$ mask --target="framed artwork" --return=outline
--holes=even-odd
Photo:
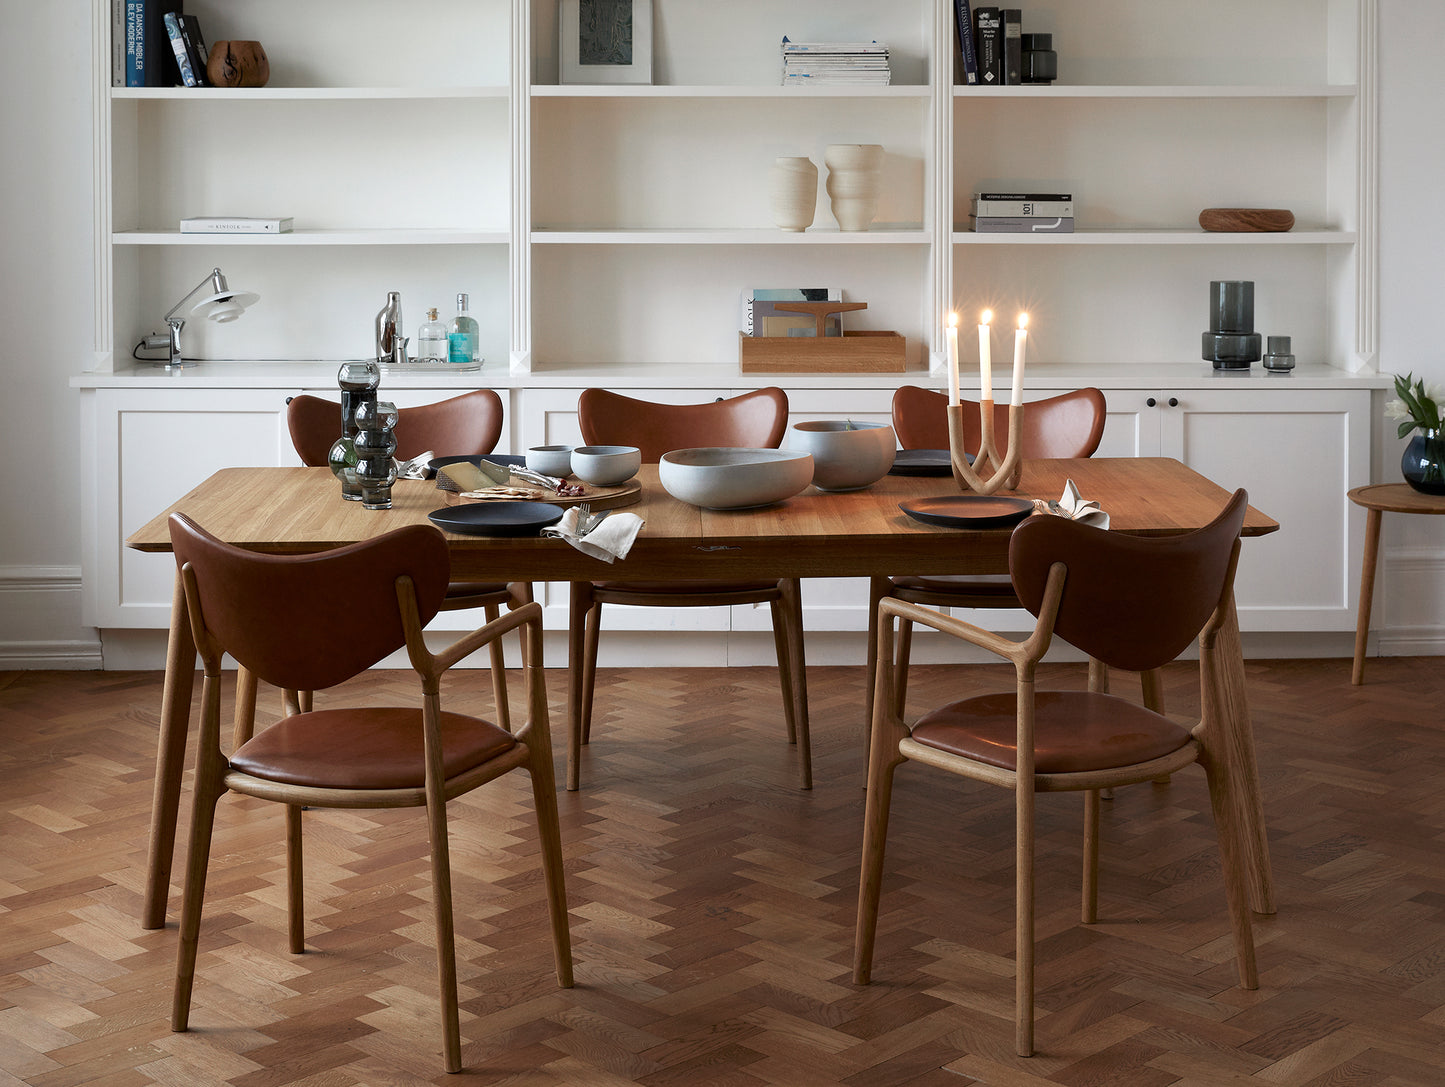
[[[652,83],[652,0],[560,0],[559,15],[560,83],[567,84]]]

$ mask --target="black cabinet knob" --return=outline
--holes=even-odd
[[[1177,407],[1179,403],[1178,399],[1175,397],[1170,397],[1167,404],[1171,407]]]
[[[1153,397],[1149,397],[1146,401],[1147,406],[1152,407],[1150,408],[1157,406],[1157,400]]]

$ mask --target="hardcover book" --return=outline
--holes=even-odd
[[[122,87],[126,85],[126,0],[111,0],[111,55],[112,65],[111,78],[112,86]]]
[[[1074,233],[1074,220],[1072,216],[1051,218],[1031,217],[983,217],[970,215],[970,221],[973,232],[984,233]]]
[[[184,37],[180,18],[174,13],[167,12],[164,19],[170,44],[177,63],[181,83],[187,87],[194,87],[198,85]]]
[[[201,33],[198,17],[191,15],[181,15],[182,32],[198,87],[210,87],[210,82],[206,73],[208,58],[208,51]]]
[[[1072,200],[1015,200],[975,199],[973,203],[973,215],[980,217],[1070,217],[1074,215]]]
[[[293,217],[188,217],[180,220],[180,233],[226,233],[230,234],[253,233],[278,234],[291,232],[293,228]]]
[[[958,50],[955,83],[967,85],[973,85],[979,82],[978,60],[974,40],[972,16],[969,0],[954,0],[955,19]]]
[[[126,87],[160,87],[177,85],[181,79],[164,21],[165,13],[180,13],[183,0],[126,0]]]
[[[1003,84],[1008,85],[1022,85],[1022,48],[1021,9],[1002,9],[1003,33]]]
[[[744,335],[763,337],[814,337],[817,323],[812,315],[776,310],[776,302],[842,301],[842,290],[838,288],[773,288],[769,289],[755,289],[744,293],[741,329]],[[841,313],[829,314],[825,331],[826,336],[842,336]]]
[[[1002,10],[997,7],[980,7],[975,9],[975,41],[980,85],[997,86],[1003,85],[1002,30]]]

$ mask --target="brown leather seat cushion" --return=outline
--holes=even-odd
[[[679,581],[594,582],[596,588],[603,591],[640,592],[668,595],[683,595],[733,593],[755,593],[775,590],[779,583],[775,580],[740,581],[705,580],[683,580]]]
[[[425,783],[422,710],[406,708],[325,709],[281,719],[236,750],[230,761],[232,769],[277,782],[325,788],[364,789],[396,789],[420,787]],[[444,711],[441,716],[444,773],[448,779],[475,767],[516,746],[513,736],[490,722]]]
[[[1035,704],[1035,767],[1037,773],[1067,773],[1128,766],[1163,757],[1185,746],[1191,738],[1189,731],[1174,722],[1136,704],[1114,696],[1084,692],[1038,692]],[[999,693],[956,702],[924,716],[913,729],[912,738],[922,744],[1004,769],[1016,769],[1016,696],[1012,693]]]
[[[997,597],[1005,599],[1015,599],[1011,577],[1007,574],[980,574],[976,575],[909,575],[890,578],[893,585],[897,589]]]

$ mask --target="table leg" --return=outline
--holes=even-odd
[[[1257,913],[1274,914],[1276,909],[1271,867],[1251,721],[1248,709],[1242,650],[1236,607],[1232,596],[1209,651],[1212,659],[1204,696],[1213,702],[1205,710],[1217,725],[1224,758],[1229,760],[1234,787],[1239,844],[1246,864],[1251,908]]]
[[[173,593],[157,751],[145,890],[141,922],[143,929],[164,928],[194,683],[196,651],[185,602],[183,583],[178,570]]]
[[[1378,554],[1378,547],[1383,511],[1371,507],[1367,512],[1367,521],[1361,577],[1358,614],[1351,681],[1353,685],[1362,685],[1365,654],[1371,613]]]

